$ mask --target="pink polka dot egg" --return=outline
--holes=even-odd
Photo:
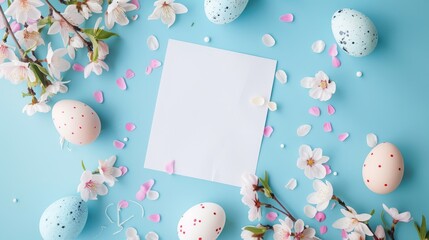
[[[403,158],[401,153],[397,147],[391,143],[386,142],[378,145],[374,147],[368,155],[364,163],[362,171],[363,180],[366,186],[372,191],[379,194],[386,194],[391,192],[395,190],[400,184],[402,180],[404,173],[404,163]]]
[[[71,100],[61,100],[55,104],[52,110],[52,119],[55,126],[60,136],[70,143],[78,145],[84,145],[88,144],[92,142],[99,136],[101,128],[101,123],[99,117],[95,111],[90,107],[86,104],[79,101]]]
[[[205,202],[196,205],[187,210],[183,215],[179,221],[177,228],[178,236],[180,240],[214,240],[218,238],[224,227],[226,219],[225,213],[222,207],[217,204],[209,202]]]

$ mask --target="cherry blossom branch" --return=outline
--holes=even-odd
[[[4,22],[6,26],[7,30],[12,37],[17,47],[20,54],[22,60],[27,61],[30,59],[25,55],[24,51],[16,38],[6,17],[3,10],[2,6],[0,4],[0,13]]]
[[[286,208],[278,199],[274,194],[273,192],[271,195],[273,200],[277,202],[286,212],[287,213],[286,215],[294,222],[296,222],[296,219]]]
[[[396,223],[394,222],[393,222],[390,230],[387,230],[387,233],[391,239],[391,240],[395,240],[395,237],[394,236]]]
[[[281,209],[274,206],[270,204],[265,203],[261,203],[261,205],[265,206],[267,208],[271,208],[276,210],[285,215],[289,217],[289,214]]]

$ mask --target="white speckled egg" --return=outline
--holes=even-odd
[[[71,100],[61,100],[55,104],[52,110],[52,119],[56,128],[60,135],[62,137],[69,142],[75,144],[79,145],[83,145],[88,144],[92,142],[99,136],[101,128],[101,123],[99,118],[96,112],[92,108],[85,104],[79,101]]]
[[[331,26],[334,37],[336,41],[343,50],[348,54],[352,56],[359,57],[365,56],[369,54],[374,50],[377,45],[378,39],[378,34],[375,26],[371,20],[366,16],[360,12],[352,9],[345,8],[340,10],[336,11],[332,17]]]
[[[390,143],[386,142],[378,145],[374,147],[368,155],[364,163],[362,171],[363,180],[367,187],[372,191],[379,194],[386,194],[391,192],[395,190],[399,185],[403,177],[404,171],[404,162],[401,153],[397,147]]]
[[[182,217],[179,221],[177,228],[178,235],[180,240],[213,240],[217,239],[219,235],[222,231],[224,227],[226,219],[226,215],[222,207],[214,203],[206,202],[195,205],[184,213]]]
[[[207,18],[212,22],[216,24],[224,24],[229,23],[233,21],[240,16],[243,11],[247,5],[249,0],[205,0],[204,7]]]
[[[44,240],[67,240],[76,239],[83,229],[86,223],[88,215],[88,209],[86,204],[80,197],[76,196],[68,196],[60,199],[51,204],[43,213],[40,219],[39,226],[39,230],[41,235]]]

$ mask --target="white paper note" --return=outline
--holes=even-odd
[[[175,174],[187,176],[237,186],[241,185],[241,175],[246,172],[255,173],[267,114],[267,106],[256,106],[250,103],[251,98],[258,96],[270,99],[277,61],[273,60],[169,39],[165,59],[145,162],[145,168],[163,171],[168,162],[175,160]]]

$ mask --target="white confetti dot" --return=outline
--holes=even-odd
[[[210,40],[210,37],[206,36],[205,38],[204,36],[204,40],[203,38],[204,42],[208,43],[209,41],[210,43],[211,38]]]
[[[17,203],[18,201],[18,199],[17,198],[13,198],[12,201],[13,203]]]
[[[361,76],[362,78],[363,74],[361,71],[357,71],[359,72],[356,72],[356,77],[360,78]]]
[[[336,176],[339,174],[337,172],[333,172],[333,175]]]
[[[285,145],[284,144],[280,144],[280,148],[283,148],[281,149],[285,148]]]
[[[324,41],[322,40],[318,40],[314,42],[311,47],[313,52],[316,53],[320,53],[324,51],[326,45]]]
[[[127,142],[129,140],[128,137],[125,137],[124,139],[123,137],[123,141]]]

